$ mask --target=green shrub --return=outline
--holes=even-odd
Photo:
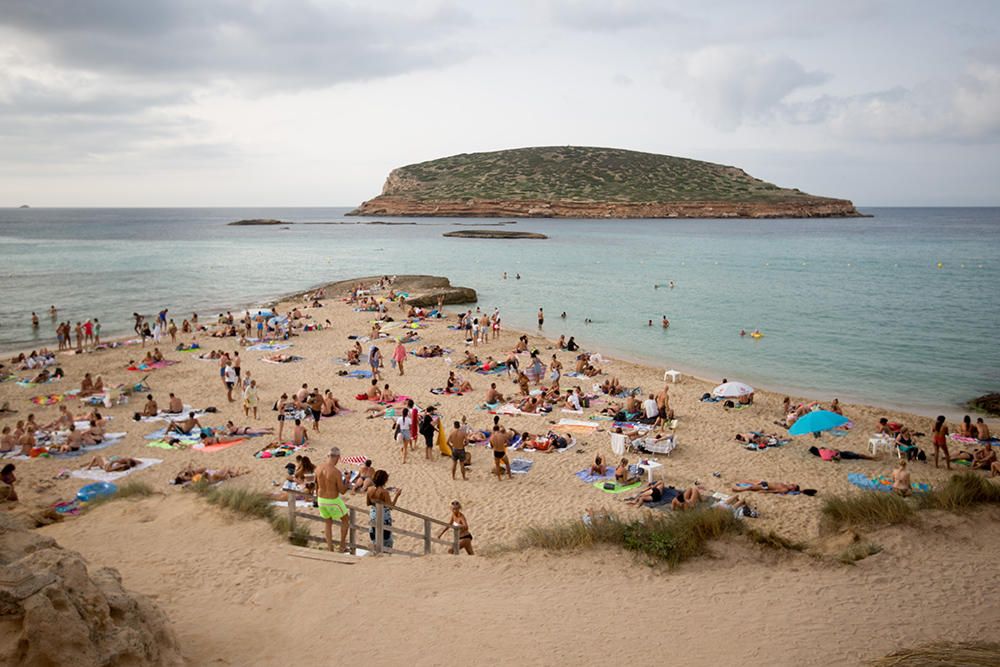
[[[932,492],[918,499],[921,509],[937,509],[951,511],[963,511],[982,503],[1000,503],[1000,485],[995,484],[988,479],[977,473],[971,471],[958,474],[951,477],[942,489]]]
[[[887,493],[868,492],[847,496],[832,496],[827,498],[822,506],[821,511],[826,528],[833,530],[845,527],[858,528],[900,524],[913,520],[915,512],[914,508],[899,496]]]

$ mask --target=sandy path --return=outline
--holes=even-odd
[[[612,659],[621,664],[652,665],[674,658],[691,665],[717,665],[749,660],[754,664],[851,665],[901,646],[932,640],[990,636],[1000,619],[990,584],[1000,573],[995,556],[1000,527],[994,518],[933,517],[925,528],[883,531],[877,538],[886,551],[850,567],[725,544],[713,546],[716,558],[695,561],[669,574],[608,550],[557,556],[532,552],[478,558],[438,556],[416,560],[398,558],[364,559],[352,566],[293,558],[264,523],[239,520],[190,496],[109,503],[83,518],[42,529],[65,546],[86,553],[92,564],[119,567],[129,588],[154,596],[173,619],[187,657],[195,664],[288,664],[322,656],[338,661],[366,661],[376,654],[382,664],[453,664],[470,661],[498,664],[585,664]]]

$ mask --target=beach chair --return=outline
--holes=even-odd
[[[649,453],[666,455],[668,456],[677,446],[676,438],[672,436],[656,442],[642,439],[635,441],[634,444],[641,445],[642,449]]]

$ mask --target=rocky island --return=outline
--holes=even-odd
[[[463,230],[444,233],[443,237],[460,238],[491,239],[548,239],[547,235],[538,233],[496,230]]]
[[[283,225],[294,224],[289,222],[273,219],[245,219],[227,223],[228,226],[260,226]]]
[[[749,218],[860,217],[851,201],[810,195],[795,189],[786,189],[750,176],[740,168],[678,157],[608,148],[566,146],[525,148],[483,153],[462,154],[398,168],[389,173],[381,194],[363,203],[348,215],[415,216],[623,218]]]

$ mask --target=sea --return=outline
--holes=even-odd
[[[101,319],[104,338],[130,333],[133,311],[149,315],[165,307],[178,322],[196,311],[204,321],[224,310],[236,311],[321,284],[363,275],[416,273],[448,276],[454,284],[475,288],[484,311],[499,305],[506,326],[535,330],[537,309],[544,308],[546,336],[573,335],[585,348],[713,379],[725,378],[810,397],[905,407],[916,412],[956,414],[968,399],[1000,388],[1000,208],[863,208],[872,217],[844,219],[607,220],[519,219],[513,225],[481,228],[541,232],[548,240],[443,239],[446,232],[496,224],[496,219],[347,217],[348,208],[31,208],[0,210],[0,351],[24,350],[56,344],[48,307],[56,305],[60,320]],[[255,227],[226,225],[233,220],[268,217],[296,223],[343,223]],[[39,331],[30,327],[33,310],[41,317]],[[739,336],[759,328],[762,337]]]

